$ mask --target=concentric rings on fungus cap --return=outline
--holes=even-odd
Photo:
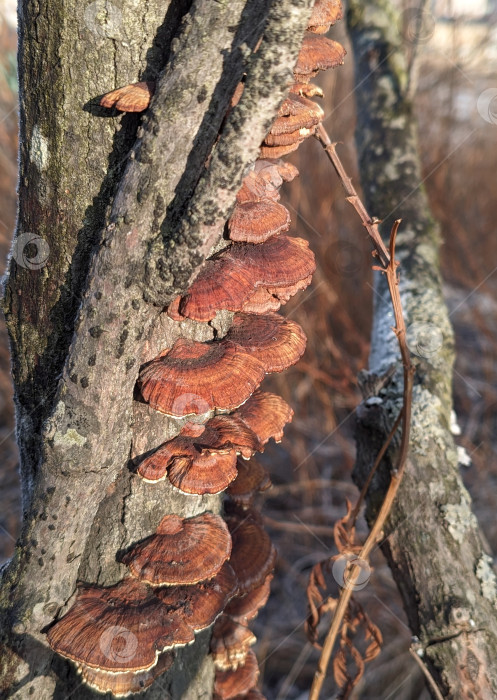
[[[154,589],[135,579],[129,578],[109,588],[94,586],[80,588],[74,606],[48,631],[47,638],[51,648],[62,656],[91,668],[112,672],[143,671],[152,667],[156,664],[159,653],[167,649],[191,643],[194,639],[194,633],[191,627],[185,622],[181,611],[171,612],[154,594]]]
[[[343,46],[337,42],[320,35],[307,34],[304,38],[302,46],[294,70],[294,77],[296,82],[307,82],[320,71],[342,65],[346,52]]]
[[[302,329],[298,324],[275,313],[270,313],[262,315],[240,313],[235,315],[226,339],[240,345],[248,352],[263,363],[267,373],[283,371],[298,362],[305,350],[307,339]]]
[[[251,244],[235,243],[208,260],[188,291],[173,307],[176,314],[199,321],[210,321],[219,310],[241,311],[243,307],[260,288],[274,288],[278,293],[286,289],[302,289],[302,283],[307,285],[315,269],[315,259],[307,241],[281,234],[271,237],[263,244]]]
[[[246,624],[257,616],[259,610],[265,606],[270,594],[270,585],[273,578],[273,574],[269,574],[261,585],[255,588],[244,596],[240,597],[236,596],[226,607],[224,613],[242,624]]]
[[[232,538],[232,552],[229,562],[236,574],[239,584],[238,594],[242,595],[261,585],[273,568],[276,560],[276,551],[270,540],[269,536],[252,513],[244,511],[243,514],[227,516],[227,522]]]
[[[267,198],[256,201],[250,201],[237,204],[228,223],[229,236],[232,241],[255,243],[262,243],[272,236],[279,234],[289,229],[291,221],[289,211],[282,205],[271,199]]]
[[[206,452],[193,462],[179,459],[174,461],[168,469],[168,477],[171,484],[184,493],[200,495],[207,494],[218,494],[225,490],[230,483],[237,477],[236,452],[233,450],[226,454]]]
[[[172,348],[148,364],[140,373],[138,383],[143,399],[154,409],[171,416],[182,417],[193,414],[200,415],[216,410],[221,411],[233,410],[247,399],[259,385],[264,377],[265,371],[263,365],[255,358],[246,353],[238,346],[228,341],[205,343],[179,338]]]
[[[252,502],[256,493],[269,489],[272,484],[268,473],[265,468],[256,461],[252,459],[249,461],[239,459],[237,462],[237,477],[228,487],[227,492],[233,502],[245,508],[249,506]]]
[[[100,105],[107,108],[115,108],[124,112],[141,112],[148,108],[152,96],[155,90],[155,82],[137,82],[117,89],[105,94],[100,101]]]
[[[190,518],[182,518],[176,515],[166,515],[160,523],[155,533],[130,549],[121,560],[129,567],[133,576],[153,586],[190,585],[213,578],[231,554],[231,538],[224,520],[218,515],[207,512]]]
[[[245,625],[239,623],[225,615],[221,615],[216,622],[213,629],[210,647],[211,654],[213,658],[215,667],[221,670],[235,669],[244,664],[249,648],[256,642],[256,638],[252,631]]]
[[[281,441],[285,425],[292,420],[293,415],[293,411],[289,405],[279,396],[270,392],[256,391],[246,403],[239,407],[235,414],[256,434],[262,445],[265,445],[271,437],[277,442]]]

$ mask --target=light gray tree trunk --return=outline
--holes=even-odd
[[[356,69],[357,133],[361,177],[369,213],[385,220],[382,229],[387,237],[394,219],[402,218],[397,254],[401,264],[401,291],[410,346],[415,355],[416,375],[413,402],[412,438],[407,471],[388,523],[382,545],[403,598],[411,629],[420,641],[420,651],[445,698],[497,698],[497,592],[495,575],[483,546],[480,531],[458,469],[456,449],[449,428],[452,403],[451,386],[454,352],[453,335],[442,293],[438,261],[439,231],[430,214],[420,172],[412,104],[405,98],[406,68],[400,37],[400,22],[388,0],[350,1],[348,22],[354,49]],[[370,372],[382,375],[392,362],[398,366],[393,382],[381,393],[382,403],[365,401],[359,409],[357,481],[362,483],[401,406],[402,382],[396,338],[391,331],[392,313],[385,280],[376,278]],[[369,492],[367,514],[369,521],[374,518],[384,494],[395,455],[391,453]]]
[[[23,529],[12,560],[3,568],[0,601],[1,658],[0,693],[1,698],[93,698],[64,660],[53,657],[42,630],[68,608],[78,580],[106,585],[118,581],[126,571],[115,559],[116,552],[152,532],[166,512],[190,515],[207,509],[220,511],[220,497],[186,497],[164,484],[146,485],[129,471],[129,460],[177,433],[178,426],[132,400],[139,366],[181,335],[202,340],[211,338],[214,330],[206,324],[170,322],[163,307],[192,280],[206,256],[218,242],[246,168],[257,157],[259,145],[285,93],[310,12],[311,0],[190,0],[43,1],[21,0],[19,61],[21,134],[18,225],[3,303],[11,339],[23,496]],[[143,695],[149,698],[211,697],[213,671],[205,656],[208,634],[186,651],[162,680]],[[147,116],[112,116],[97,105],[100,94],[140,79],[160,81]],[[214,148],[233,91],[245,71],[248,75],[243,98],[226,123]],[[257,54],[252,52],[264,32],[264,40]]]

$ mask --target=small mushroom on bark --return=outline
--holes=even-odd
[[[263,363],[267,373],[283,371],[297,362],[304,353],[307,339],[300,326],[296,323],[274,313],[259,315],[239,313],[234,316],[232,325],[225,338],[239,345]]]
[[[142,81],[122,87],[105,94],[100,101],[100,105],[107,108],[115,108],[124,112],[141,112],[148,108],[152,96],[155,90],[155,83]]]
[[[165,515],[154,534],[131,548],[121,560],[129,567],[133,576],[153,586],[190,585],[213,578],[231,554],[231,538],[224,520],[218,515],[206,512],[190,518],[182,518],[176,515]]]
[[[205,343],[179,338],[173,347],[151,362],[141,371],[138,382],[142,397],[154,409],[171,416],[182,417],[193,414],[200,415],[216,410],[223,411],[233,410],[247,399],[260,384],[265,374],[264,367],[259,361],[247,354],[239,347],[227,341]]]
[[[210,647],[211,654],[216,668],[220,670],[236,670],[239,666],[244,664],[248,652],[251,646],[256,643],[256,638],[252,631],[246,626],[239,623],[225,615],[221,615],[216,622],[213,629]]]
[[[259,670],[257,660],[255,654],[250,650],[247,654],[244,664],[235,670],[231,670],[223,671],[217,670],[215,676],[214,690],[216,695],[223,700],[230,700],[240,695],[244,695],[256,685],[259,674]]]

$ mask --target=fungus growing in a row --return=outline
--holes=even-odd
[[[260,609],[265,606],[270,594],[270,586],[273,576],[271,572],[264,580],[262,584],[254,588],[248,593],[242,596],[236,596],[227,606],[223,612],[228,615],[238,622],[245,625],[256,617]]]
[[[276,551],[267,533],[259,522],[254,512],[246,513],[228,516],[227,521],[232,537],[232,553],[229,561],[236,574],[239,584],[238,596],[249,592],[262,584],[268,575],[273,569],[276,558]]]
[[[213,578],[231,554],[231,538],[227,527],[221,516],[206,512],[190,518],[182,518],[177,515],[166,515],[160,523],[155,533],[133,547],[121,559],[130,569],[133,576],[153,586],[190,585]]]
[[[225,671],[217,670],[215,676],[214,690],[216,695],[223,700],[230,700],[240,695],[244,695],[256,685],[259,674],[259,670],[257,660],[255,655],[250,649],[246,656],[245,663],[234,670],[229,670]]]
[[[302,46],[294,70],[294,77],[296,82],[306,83],[320,71],[342,65],[346,52],[342,45],[337,42],[320,35],[307,34],[304,38]]]
[[[142,81],[122,87],[105,94],[100,101],[100,105],[106,108],[115,108],[124,112],[141,112],[148,108],[151,99],[155,90],[155,82],[148,82]]]
[[[342,18],[342,4],[340,0],[316,0],[308,25],[308,30],[314,33],[323,34],[327,32],[329,28]]]
[[[298,144],[314,133],[316,127],[323,119],[324,113],[321,107],[307,98],[300,96],[290,95],[281,105],[277,116],[263,142],[263,147],[288,146]],[[270,153],[262,157],[272,157]],[[264,153],[270,149],[264,148]]]
[[[271,481],[268,473],[265,468],[253,459],[248,462],[244,460],[239,459],[237,463],[237,476],[233,482],[227,487],[227,492],[233,502],[242,507],[246,508],[250,506],[257,492],[268,490],[271,486]]]
[[[150,686],[157,678],[168,670],[172,666],[175,657],[173,653],[167,652],[159,655],[157,662],[152,668],[143,671],[133,672],[129,671],[124,673],[106,671],[99,669],[95,669],[85,665],[76,664],[76,667],[86,685],[101,693],[110,693],[116,697],[124,697],[132,694],[141,692]]]
[[[263,365],[255,358],[247,354],[238,346],[227,341],[205,343],[179,338],[173,347],[147,365],[140,373],[138,383],[143,399],[154,409],[171,416],[182,417],[193,414],[200,415],[216,410],[223,411],[233,410],[247,399],[261,383],[265,373]]]
[[[296,323],[274,313],[270,313],[263,315],[257,315],[240,313],[235,315],[226,339],[231,341],[241,346],[254,357],[260,360],[264,365],[267,373],[280,372],[295,364],[304,353],[307,339],[300,326]]]
[[[262,243],[272,236],[279,234],[288,230],[291,222],[289,212],[284,206],[268,198],[237,204],[228,223],[229,235],[231,240],[239,242]]]
[[[211,654],[216,668],[220,670],[235,670],[240,666],[244,664],[247,654],[251,647],[256,641],[256,637],[248,627],[237,622],[225,615],[221,615],[216,622],[213,629],[210,647]]]
[[[152,588],[134,578],[128,578],[109,588],[94,586],[80,588],[73,607],[48,631],[47,640],[53,650],[76,663],[98,670],[112,672],[138,672],[152,668],[157,662],[159,652],[194,642],[194,633],[192,627],[186,623],[180,610],[173,612],[156,597]]]
[[[314,256],[307,241],[282,234],[270,238],[263,244],[247,244],[235,243],[209,259],[185,295],[176,299],[169,308],[169,314],[177,320],[183,317],[201,321],[211,321],[219,310],[239,311],[244,310],[244,306],[259,289],[263,288],[280,300],[302,288],[303,284],[308,284],[315,269]]]

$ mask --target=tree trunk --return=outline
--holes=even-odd
[[[116,562],[116,552],[151,533],[166,512],[189,516],[207,509],[220,512],[219,496],[184,496],[164,482],[148,486],[131,473],[128,461],[178,433],[178,423],[132,400],[139,367],[181,335],[203,341],[213,337],[213,326],[191,322],[173,323],[163,312],[164,306],[187,286],[219,240],[246,168],[257,157],[259,146],[288,87],[312,4],[310,0],[218,0],[123,2],[59,0],[43,3],[21,0],[19,60],[21,135],[18,222],[4,304],[11,341],[23,495],[23,529],[12,560],[3,568],[0,613],[2,664],[0,672],[1,697],[74,698],[93,697],[67,663],[52,654],[42,630],[68,609],[78,581],[108,585],[122,579],[125,568]],[[205,656],[209,634],[202,634],[197,643],[180,654],[172,669],[142,697],[210,697],[214,670]],[[98,106],[101,93],[138,80],[158,80],[155,97],[145,117],[127,115],[117,118]],[[244,72],[248,73],[244,95],[219,132],[234,90]],[[252,53],[263,33],[265,37],[257,53]]]
[[[348,19],[356,62],[357,130],[360,170],[369,213],[384,219],[383,232],[387,236],[394,219],[403,218],[398,239],[402,297],[410,346],[416,367],[411,440],[408,467],[381,543],[403,598],[412,632],[420,639],[419,652],[445,698],[495,698],[497,694],[497,582],[471,507],[471,501],[458,472],[457,453],[450,430],[452,365],[454,356],[453,335],[442,294],[438,262],[439,231],[430,214],[420,172],[412,106],[406,96],[407,73],[399,33],[400,23],[388,0],[376,0],[366,3],[351,0]],[[359,410],[358,433],[358,460],[354,476],[361,485],[402,404],[402,380],[396,339],[391,331],[392,315],[385,279],[376,278],[374,320],[369,372],[381,376],[393,362],[398,368],[393,380],[380,394],[381,400],[365,400]],[[394,449],[368,492],[367,519],[373,521],[384,494],[395,455]]]

